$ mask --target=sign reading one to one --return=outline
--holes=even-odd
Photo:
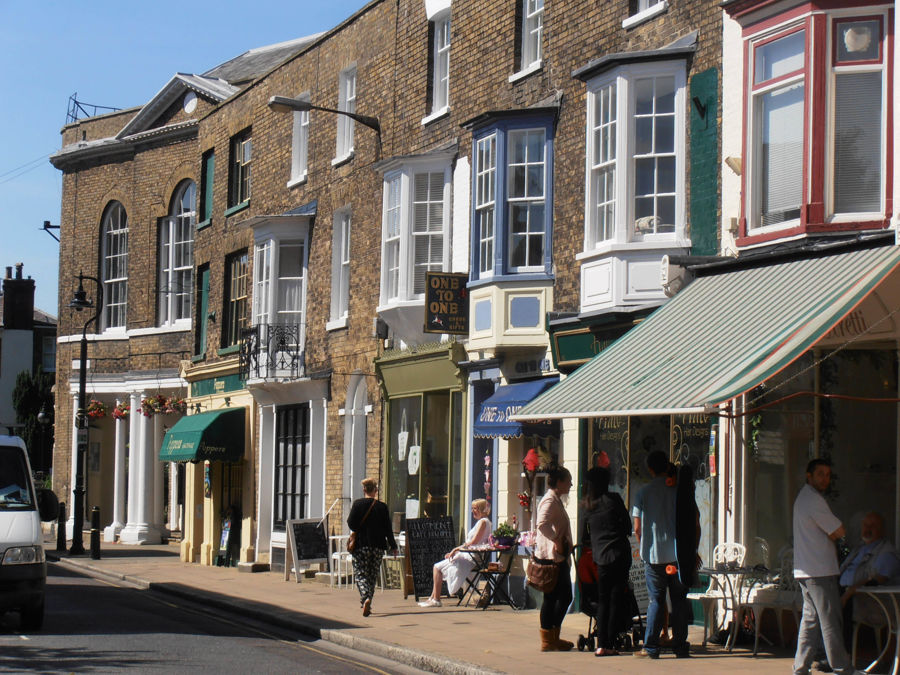
[[[461,334],[468,334],[469,298],[466,286],[468,275],[463,273],[426,272],[425,313],[425,320],[424,331],[432,333]]]

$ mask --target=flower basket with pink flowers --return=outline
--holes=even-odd
[[[158,394],[159,395],[152,396],[142,399],[141,406],[141,411],[144,416],[149,417],[158,414],[164,414],[167,403],[167,399],[164,395]]]
[[[183,398],[174,396],[167,399],[164,411],[165,414],[185,414],[187,411],[187,401]]]
[[[100,419],[104,417],[108,414],[109,409],[107,405],[100,401],[95,399],[91,399],[85,410],[85,414],[92,419]]]
[[[130,403],[122,402],[115,406],[112,410],[112,415],[115,419],[120,420],[127,420],[129,416],[130,412]]]

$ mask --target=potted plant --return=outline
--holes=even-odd
[[[166,401],[164,413],[169,414],[175,413],[184,414],[187,412],[187,402],[184,398],[173,396]]]
[[[492,532],[492,540],[495,546],[508,548],[514,546],[517,540],[519,533],[516,526],[508,521],[504,521]]]
[[[144,416],[151,417],[156,414],[164,413],[168,401],[164,395],[159,394],[157,395],[148,397],[143,399],[141,403],[141,411]]]
[[[85,414],[92,419],[100,419],[106,416],[108,412],[108,406],[104,403],[95,399],[91,399],[85,410]]]

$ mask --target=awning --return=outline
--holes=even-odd
[[[160,461],[198,461],[209,460],[214,461],[237,462],[243,458],[245,435],[244,431],[246,410],[242,406],[206,412],[183,417],[166,433],[159,454]]]
[[[525,424],[508,418],[534,398],[558,382],[558,377],[545,378],[499,386],[494,393],[484,401],[474,423],[474,436],[484,438],[494,438],[498,437],[511,438],[526,435],[540,435],[544,436],[558,434],[558,423],[541,422]]]
[[[561,382],[523,408],[513,418],[518,420],[576,418],[704,412],[745,392],[779,372],[818,342],[900,264],[900,247],[891,246],[807,259],[786,261],[697,278],[660,309]]]

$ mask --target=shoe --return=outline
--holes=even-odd
[[[371,612],[371,599],[367,599],[364,601],[363,606],[362,613],[364,617],[370,616]]]
[[[561,628],[555,628],[551,630],[552,638],[555,644],[556,651],[569,651],[574,648],[574,643],[570,641],[564,640],[559,637]]]
[[[618,656],[619,654],[618,650],[608,648],[604,648],[600,647],[595,652],[595,657],[612,656]]]
[[[690,647],[690,642],[686,642],[674,651],[676,658],[691,658]]]
[[[540,652],[557,651],[555,641],[553,638],[553,633],[551,629],[539,629],[541,642]]]
[[[424,608],[428,608],[441,607],[442,605],[441,601],[429,597],[429,598],[422,602],[418,602],[418,606]]]
[[[812,670],[824,673],[831,673],[834,671],[826,660],[820,660],[818,661],[814,661],[811,665]]]
[[[641,649],[641,650],[633,652],[633,656],[637,658],[659,659],[659,652],[651,652],[645,649]]]

